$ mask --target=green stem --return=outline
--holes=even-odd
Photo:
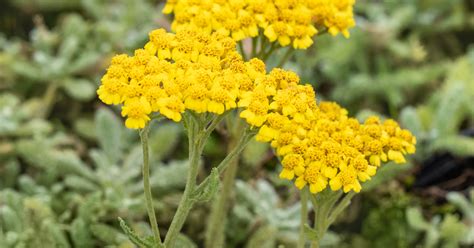
[[[202,125],[194,116],[185,114],[185,121],[188,132],[189,150],[189,166],[186,184],[184,192],[177,210],[174,216],[165,238],[164,245],[166,247],[173,247],[177,237],[194,203],[194,202],[191,196],[196,186],[196,180],[198,172],[199,162],[203,147],[202,143],[205,141],[200,134],[202,127]]]
[[[217,116],[218,117],[214,117],[206,129],[205,129],[203,137],[203,140],[207,140],[208,139],[210,135],[217,126],[228,114],[232,112],[233,111],[227,111],[222,114]],[[204,141],[202,145],[204,145],[205,142]]]
[[[248,60],[247,59],[245,51],[243,42],[241,41],[238,42],[239,49],[244,61]]]
[[[255,135],[256,134],[255,130],[246,129],[244,133],[239,140],[235,147],[221,162],[216,168],[218,169],[219,174],[221,174],[229,165],[232,160],[239,155],[246,146]],[[207,183],[209,179],[207,176],[200,184],[196,189],[196,193],[202,190]]]
[[[284,65],[294,52],[295,51],[292,47],[288,47],[288,48],[284,55],[279,62],[276,67],[282,67]]]
[[[263,54],[264,56],[265,50],[266,38],[264,34],[262,32],[260,42],[260,48],[257,55],[258,58],[262,58]]]
[[[225,171],[221,190],[216,200],[212,206],[212,208],[206,232],[206,247],[215,248],[223,247],[225,240],[225,228],[222,228],[226,225],[227,219],[227,212],[229,209],[232,196],[232,192],[239,161],[238,156],[231,160],[230,161],[228,166]],[[237,146],[238,137],[242,137],[244,130],[244,126],[237,122],[237,131],[231,133],[231,135],[227,150],[230,154]],[[240,118],[238,121],[243,122]]]
[[[308,201],[308,193],[306,187],[305,189],[300,191],[301,214],[300,217],[300,228],[299,233],[298,248],[304,248],[305,246],[306,241],[305,236],[305,225],[307,221],[308,215],[307,205]]]
[[[262,59],[265,63],[267,60],[274,51],[279,47],[276,43],[277,42],[273,42],[271,45],[271,46],[267,53],[265,53],[262,55]]]
[[[328,218],[328,225],[331,225],[336,219],[349,205],[351,201],[351,200],[355,195],[356,194],[352,191],[348,193],[347,193],[332,211]]]
[[[43,96],[42,100],[43,110],[39,113],[39,117],[43,118],[47,118],[49,115],[53,107],[55,100],[57,91],[59,87],[58,83],[54,82],[51,82],[47,87],[46,91]]]
[[[255,36],[257,37],[253,37],[252,40],[252,45],[251,58],[254,58],[257,54],[257,45],[259,36]]]
[[[152,196],[150,184],[149,159],[148,135],[149,129],[149,123],[140,131],[140,136],[142,145],[143,155],[143,167],[142,171],[143,175],[143,182],[145,198],[147,211],[152,229],[154,236],[155,243],[162,245],[161,244],[161,239],[154,209]]]
[[[315,214],[314,229],[317,235],[317,239],[313,240],[310,247],[319,247],[319,242],[321,241],[330,225],[329,220],[329,214],[334,205],[337,201],[342,193],[339,191],[335,192],[330,190],[326,190],[315,195],[311,195],[311,200],[314,210]]]

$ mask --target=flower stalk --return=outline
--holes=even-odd
[[[143,154],[143,167],[142,171],[143,177],[143,182],[146,207],[153,233],[154,240],[156,244],[161,244],[161,238],[158,226],[154,209],[152,196],[150,184],[149,152],[148,139],[149,127],[148,123],[140,132],[140,137],[142,146]]]
[[[178,207],[167,233],[164,243],[165,247],[173,247],[177,237],[194,203],[192,195],[196,186],[196,179],[197,177],[200,159],[202,153],[204,138],[204,132],[202,132],[202,123],[194,116],[185,114],[184,118],[188,133],[189,149],[189,167],[185,189]]]
[[[217,198],[212,206],[211,212],[208,223],[206,233],[206,247],[215,248],[223,247],[225,239],[225,231],[222,227],[226,225],[227,219],[227,215],[229,208],[229,204],[233,194],[233,188],[239,162],[238,155],[229,161],[228,166],[224,173],[221,190]],[[242,144],[238,143],[238,137],[242,137],[245,131],[245,125],[243,125],[242,120],[235,118],[237,121],[236,127],[232,128],[228,127],[231,132],[230,133],[229,141],[227,149],[229,154],[239,145],[244,147],[248,143]]]
[[[306,241],[305,234],[305,225],[307,221],[308,217],[308,211],[307,207],[308,203],[308,191],[306,190],[302,190],[301,189],[300,194],[301,211],[300,222],[299,237],[297,247],[300,248],[304,248],[305,246]]]

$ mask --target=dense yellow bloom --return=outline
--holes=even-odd
[[[355,0],[234,0],[230,1],[214,0],[199,1],[193,0],[168,0],[162,12],[167,14],[171,13],[175,15],[172,25],[174,31],[186,28],[200,29],[210,33],[214,31],[230,37],[237,41],[250,37],[256,37],[260,32],[267,37],[270,42],[277,42],[282,46],[292,45],[296,49],[305,49],[313,44],[313,37],[320,30],[326,29],[332,36],[341,33],[346,37],[350,37],[348,29],[354,26],[353,7]]]
[[[150,32],[149,36],[150,40],[142,49],[137,49],[132,57],[124,54],[115,56],[102,79],[102,83],[97,92],[100,99],[107,104],[123,104],[122,115],[127,117],[126,126],[134,129],[143,128],[150,119],[150,113],[156,112],[178,123],[182,118],[182,113],[187,109],[199,113],[208,113],[221,114],[228,110],[236,108],[240,97],[252,91],[256,80],[261,80],[265,75],[265,66],[262,61],[255,59],[245,63],[235,49],[235,40],[218,33],[209,34],[189,29],[182,29],[175,34],[168,33],[163,29],[158,29]],[[248,114],[255,124],[264,123],[266,114],[264,102],[260,103],[252,103],[248,108]]]
[[[259,128],[256,140],[270,143],[280,157],[283,169],[280,173],[281,178],[291,180],[295,179],[295,185],[300,189],[308,185],[311,193],[317,193],[328,187],[335,191],[342,189],[345,192],[351,191],[359,192],[362,188],[360,183],[371,179],[382,162],[393,161],[397,163],[404,163],[406,154],[415,153],[416,138],[407,130],[401,129],[395,121],[387,120],[382,123],[377,117],[370,117],[363,123],[359,123],[356,119],[348,117],[348,111],[333,102],[322,102],[317,105],[313,88],[309,85],[299,85],[299,77],[294,73],[277,68],[255,82],[254,89],[241,96],[238,104],[245,109],[240,114],[250,125]]]
[[[406,163],[405,156],[415,152],[416,138],[407,130],[401,128],[396,121],[388,119],[382,122],[378,117],[370,117],[362,123],[348,116],[348,111],[332,101],[316,103],[316,95],[311,85],[301,85],[298,75],[293,72],[276,68],[267,73],[263,62],[255,58],[247,62],[237,53],[234,39],[218,32],[210,33],[182,28],[175,35],[160,29],[150,32],[150,41],[141,49],[137,49],[133,56],[118,55],[113,58],[97,92],[100,99],[107,104],[123,104],[122,115],[127,118],[124,124],[129,128],[136,129],[143,128],[150,119],[150,115],[155,112],[179,123],[184,112],[221,114],[235,108],[241,108],[240,115],[253,129],[257,129],[256,139],[270,144],[281,158],[282,170],[279,177],[293,181],[299,189],[308,186],[311,193],[317,193],[325,189],[360,192],[361,183],[371,179],[383,162]],[[238,1],[231,1],[235,10],[241,9]],[[290,1],[281,0],[276,2],[283,6]],[[175,4],[169,8],[177,8],[179,0]]]

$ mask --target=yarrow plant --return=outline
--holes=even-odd
[[[189,212],[195,203],[211,199],[216,192],[220,174],[226,169],[234,172],[230,175],[226,174],[218,203],[211,212],[206,242],[206,247],[223,247],[222,227],[225,223],[224,204],[237,168],[236,158],[254,136],[257,141],[269,143],[281,161],[282,167],[280,178],[294,181],[295,186],[301,190],[302,212],[299,247],[304,247],[306,239],[311,239],[315,248],[330,225],[348,204],[353,194],[361,191],[362,183],[375,176],[378,168],[385,162],[405,163],[405,155],[415,153],[416,138],[407,130],[403,129],[393,120],[382,121],[373,115],[361,123],[354,118],[348,117],[348,111],[334,102],[317,102],[313,86],[302,84],[296,73],[275,67],[268,72],[264,61],[268,56],[247,60],[236,50],[237,42],[248,37],[267,37],[269,41],[284,46],[291,44],[296,49],[309,47],[318,29],[325,28],[333,35],[341,32],[348,37],[348,29],[354,25],[352,10],[353,1],[331,1],[327,0],[309,1],[286,0],[276,1],[206,1],[178,0],[167,2],[164,13],[174,12],[173,33],[160,29],[149,32],[149,40],[143,48],[136,50],[133,56],[122,54],[114,56],[97,92],[100,99],[107,104],[121,105],[127,128],[139,129],[143,147],[143,174],[146,205],[153,232],[153,242],[136,236],[122,221],[123,227],[133,242],[141,247],[173,247]],[[148,145],[148,132],[150,121],[162,117],[183,123],[188,132],[189,150],[189,168],[186,187],[175,215],[163,242],[159,231],[153,206],[149,178]],[[208,137],[224,119],[227,130],[238,128],[227,156],[199,185],[196,181],[202,151]],[[308,197],[313,203],[315,214],[315,225],[311,229],[307,224],[307,205]],[[260,42],[260,51],[266,51],[265,43]],[[252,55],[258,54],[254,43]]]
[[[172,0],[167,2],[163,10],[165,14],[174,13],[174,20],[172,24],[172,30],[177,31],[183,28],[191,28],[204,30],[209,33],[214,31],[231,37],[237,41],[250,37],[258,37],[260,29],[270,42],[278,41],[281,46],[291,45],[296,49],[306,49],[314,43],[312,37],[320,30],[326,30],[332,35],[343,34],[346,38],[350,35],[348,29],[354,26],[353,7],[355,0],[246,0],[223,1],[219,0],[200,1],[192,0]]]

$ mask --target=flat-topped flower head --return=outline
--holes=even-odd
[[[244,95],[238,103],[244,108],[241,114],[248,124],[259,129],[257,136],[258,141],[270,143],[281,158],[283,169],[280,174],[281,179],[293,180],[296,176],[295,185],[300,189],[308,185],[312,193],[317,193],[328,187],[336,191],[341,189],[345,192],[352,190],[358,193],[361,189],[361,183],[371,179],[376,173],[377,167],[381,166],[382,162],[393,161],[397,163],[404,163],[406,154],[414,153],[416,140],[408,130],[401,129],[395,121],[391,120],[382,121],[377,117],[369,117],[364,123],[360,123],[356,119],[348,117],[348,111],[334,102],[321,102],[316,105],[316,96],[312,86],[299,84],[299,79],[296,74],[280,69],[274,69],[261,80],[256,80],[253,90]]]
[[[229,1],[213,0],[205,1],[183,0],[168,0],[162,12],[166,14],[174,13],[175,16],[171,28],[176,31],[185,28],[190,28],[202,30],[208,33],[214,32],[231,37],[236,41],[258,36],[260,31],[270,42],[276,42],[281,46],[292,46],[296,49],[305,49],[313,44],[313,37],[321,30],[327,30],[332,36],[342,33],[345,37],[349,37],[349,29],[355,26],[353,14],[353,6],[356,0],[239,0]]]
[[[143,48],[135,50],[134,55],[130,56],[122,54],[115,56],[102,79],[102,83],[97,92],[100,99],[107,104],[123,104],[122,111],[123,115],[127,117],[126,126],[135,129],[143,128],[150,119],[150,115],[155,112],[177,122],[181,121],[183,113],[188,110],[198,113],[211,113],[219,115],[229,110],[236,108],[241,96],[250,94],[255,86],[255,82],[266,76],[265,64],[256,58],[246,63],[236,50],[236,44],[233,39],[219,33],[208,33],[197,30],[182,28],[175,34],[167,32],[163,29],[152,30],[149,34],[149,40]],[[245,106],[249,118],[255,126],[261,126],[266,119],[268,98],[258,102],[254,101]]]

